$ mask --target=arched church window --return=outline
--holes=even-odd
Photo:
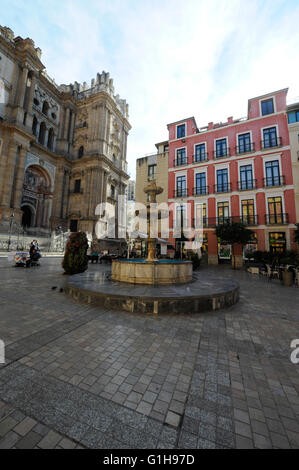
[[[38,122],[36,117],[34,114],[32,125],[32,132],[35,137],[36,135],[37,128]]]
[[[39,136],[38,140],[40,144],[44,145],[46,129],[46,126],[44,122],[42,122],[40,126]]]
[[[53,150],[54,136],[54,131],[52,127],[49,131],[48,138],[47,147],[51,150]]]
[[[83,156],[84,152],[84,147],[82,146],[81,145],[78,151],[78,158],[81,158]]]
[[[49,105],[47,101],[44,101],[42,109],[42,113],[46,115],[46,116],[48,115]]]

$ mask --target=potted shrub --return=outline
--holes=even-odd
[[[84,272],[88,267],[88,255],[87,257],[88,241],[85,232],[75,232],[71,234],[67,243],[63,261],[62,266],[66,274],[75,274]]]

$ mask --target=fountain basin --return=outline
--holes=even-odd
[[[128,259],[126,260],[118,260],[112,261],[112,272],[111,279],[114,281],[118,281],[136,284],[159,285],[186,283],[192,281],[192,261],[168,260],[161,260],[149,261],[141,259]]]

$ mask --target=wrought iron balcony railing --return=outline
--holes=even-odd
[[[231,192],[232,188],[231,183],[220,183],[215,185],[214,186],[214,192],[217,193]]]
[[[279,175],[277,176],[273,176],[264,178],[263,181],[264,187],[282,186],[285,185],[285,176],[283,175]]]
[[[236,146],[235,149],[237,155],[247,153],[255,152],[255,143],[253,142],[248,142],[250,143],[245,143],[242,145]]]
[[[289,217],[288,213],[280,213],[276,214],[266,214],[265,217],[265,221],[266,225],[273,225],[288,224],[289,222]]]
[[[266,149],[276,147],[281,147],[282,145],[282,138],[280,137],[274,137],[264,140],[261,141],[261,149]]]
[[[194,187],[192,191],[192,195],[194,196],[198,196],[205,195],[209,194],[209,186],[200,186],[198,187]]]
[[[257,180],[255,179],[250,179],[248,180],[244,180],[238,181],[238,189],[241,191],[255,189],[257,186]]]
[[[186,197],[188,196],[188,192],[187,188],[185,189],[178,189],[174,190],[174,198],[181,197]]]
[[[196,154],[192,156],[192,162],[194,163],[198,163],[206,161],[208,161],[208,152],[204,152],[206,153],[202,153],[197,155]]]
[[[186,165],[188,164],[188,162],[187,155],[186,157],[176,158],[174,161],[174,167]]]
[[[222,158],[227,157],[231,155],[230,150],[230,148],[226,148],[226,149],[219,150],[215,150],[214,153],[214,159]]]
[[[256,215],[247,215],[245,216],[243,215],[239,217],[239,221],[243,223],[245,225],[258,225],[258,216]]]

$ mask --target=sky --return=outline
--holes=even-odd
[[[16,36],[29,37],[42,49],[42,61],[48,73],[58,83],[89,82],[98,72],[107,71],[114,80],[115,93],[129,102],[129,120],[132,126],[128,140],[128,152],[129,174],[135,178],[136,158],[156,152],[155,143],[168,139],[167,124],[194,115],[198,127],[206,126],[208,122],[226,122],[228,115],[237,118],[246,116],[248,99],[289,86],[288,102],[299,101],[299,0],[79,0],[0,0],[0,24],[11,28]]]

